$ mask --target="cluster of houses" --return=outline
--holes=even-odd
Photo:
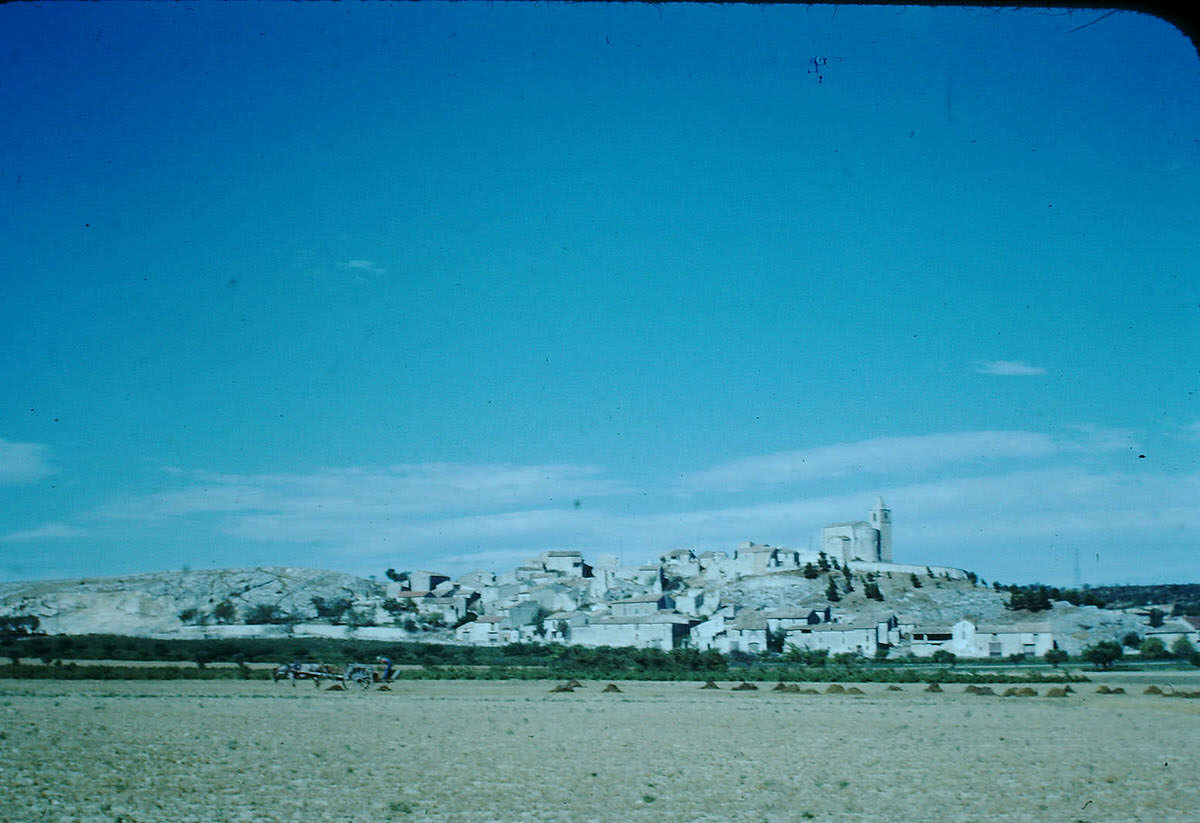
[[[659,564],[625,569],[602,560],[589,566],[579,552],[548,552],[504,575],[475,571],[457,581],[420,571],[389,587],[388,596],[413,600],[421,612],[439,609],[453,625],[457,642],[475,645],[538,642],[664,649],[687,648],[756,654],[774,648],[872,655],[894,648],[921,658],[941,649],[969,657],[1039,655],[1056,646],[1049,624],[974,625],[969,619],[945,627],[913,624],[895,617],[867,623],[841,621],[833,606],[765,611],[720,602],[720,587],[685,584],[704,581],[716,570],[726,566],[732,579],[773,571],[740,570],[747,554],[756,561],[769,553],[748,542],[732,558],[716,557],[722,553],[679,551],[664,555]],[[638,587],[644,592],[610,599],[608,594]],[[432,589],[412,588],[433,581]],[[773,549],[769,557],[778,558],[780,549]],[[930,567],[919,566],[923,576]],[[670,586],[683,578],[684,585]]]
[[[843,623],[831,604],[822,609],[758,610],[721,602],[721,588],[710,583],[797,569],[796,552],[746,543],[731,557],[719,552],[672,551],[660,559],[660,564],[623,568],[604,556],[589,565],[578,551],[549,551],[506,574],[474,571],[456,580],[430,572],[414,572],[388,585],[387,598],[410,602],[419,614],[437,612],[453,629],[455,641],[473,645],[501,645],[514,642],[553,642],[591,646],[632,646],[669,650],[679,647],[755,654],[773,648],[876,655],[883,648],[925,658],[942,649],[967,657],[996,657],[1016,654],[1039,655],[1056,646],[1048,624],[976,625],[966,620],[943,626],[918,625],[893,616],[881,621]],[[966,576],[960,569],[937,569],[938,575]],[[864,564],[841,559],[858,573]],[[867,561],[868,570],[890,564]],[[921,575],[935,571],[922,565]]]
[[[791,650],[843,654],[930,657],[942,651],[969,658],[1039,656],[1056,647],[1074,653],[1096,639],[1068,632],[1059,637],[1048,622],[986,624],[965,619],[935,625],[889,612],[883,605],[864,600],[868,581],[877,588],[890,577],[892,591],[923,579],[931,586],[975,577],[958,568],[893,563],[890,512],[880,498],[866,520],[832,524],[821,531],[819,548],[803,550],[746,542],[732,552],[677,549],[662,555],[655,564],[625,566],[613,555],[600,555],[589,563],[578,550],[545,551],[508,572],[472,571],[455,579],[435,571],[389,572],[383,595],[359,595],[343,624],[296,622],[286,626],[238,625],[182,626],[180,632],[203,636],[257,636],[274,631],[299,636],[351,637],[392,641],[415,639],[492,647],[521,642],[645,648],[715,650],[725,654]],[[1181,636],[1200,646],[1200,627],[1179,620],[1143,621],[1127,615],[1110,622],[1113,633],[1137,626],[1139,637],[1157,637],[1168,647]],[[789,579],[809,579],[808,593],[789,608],[765,608],[762,604],[787,602],[787,598],[747,598],[746,587],[777,582],[790,586]],[[829,596],[830,588],[845,588],[854,577],[863,593],[850,599]]]
[[[894,615],[865,622],[835,613],[832,603],[819,610],[808,608],[764,610],[722,600],[723,585],[752,577],[844,567],[859,575],[925,575],[962,580],[968,573],[956,568],[905,565],[892,562],[891,513],[880,498],[867,521],[832,524],[822,531],[819,550],[797,550],[745,542],[732,553],[678,549],[661,556],[656,564],[623,567],[613,555],[601,555],[589,564],[579,551],[548,551],[503,574],[475,570],[453,581],[446,575],[425,571],[400,575],[387,586],[386,597],[451,628],[456,643],[494,646],[517,642],[551,642],[589,646],[631,646],[669,650],[683,647],[727,653],[793,649],[867,655],[895,654],[929,657],[940,651],[976,658],[1040,655],[1059,646],[1049,623],[980,624],[964,619],[945,625],[926,625]],[[1200,641],[1196,626],[1172,623],[1159,629],[1168,644],[1177,635]]]

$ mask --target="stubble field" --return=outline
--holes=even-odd
[[[0,681],[0,822],[95,821],[131,823],[209,821],[795,821],[1193,821],[1200,789],[1194,754],[1200,737],[1200,701],[1142,695],[1143,682],[1114,680],[1128,695],[1098,695],[1089,683],[1067,698],[975,696],[955,685],[936,695],[909,684],[897,693],[879,684],[862,685],[865,695],[805,695],[769,691],[700,690],[697,683],[621,683],[622,693],[602,693],[600,682],[572,693],[550,694],[550,683],[417,681],[396,683],[391,692],[333,692],[254,681],[158,682]]]

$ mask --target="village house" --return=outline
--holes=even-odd
[[[699,615],[705,607],[705,590],[698,588],[689,588],[680,592],[674,592],[674,608],[681,613],[693,615]],[[712,607],[706,610],[710,613],[714,610],[719,598],[719,593],[714,591]]]
[[[700,572],[700,565],[694,551],[690,549],[675,549],[660,557],[660,563],[664,573],[672,577],[688,579],[698,576]]]
[[[1052,627],[1047,623],[1023,623],[1003,625],[977,625],[969,620],[961,620],[950,626],[900,626],[902,637],[908,638],[909,652],[915,657],[927,657],[941,649],[961,657],[974,658],[999,658],[1019,654],[1039,656],[1056,647]]]
[[[657,648],[667,651],[687,644],[689,630],[694,621],[683,615],[664,613],[638,616],[594,618],[583,624],[571,628],[571,643],[585,646],[628,646],[644,648]]]
[[[588,623],[589,615],[579,611],[556,612],[546,617],[544,624],[546,630],[545,641],[549,642],[566,644],[571,643],[574,629]]]
[[[805,610],[795,611],[787,610],[771,612],[764,616],[767,629],[772,632],[779,632],[798,627],[818,625],[832,622],[832,607],[828,605],[822,610]]]
[[[508,642],[507,635],[502,626],[505,620],[502,616],[481,616],[456,628],[454,632],[456,640],[461,643],[473,645],[495,646]]]
[[[767,574],[775,554],[777,550],[769,545],[755,543],[747,541],[739,545],[734,555],[734,565],[736,572],[739,576],[757,576]]]
[[[737,575],[732,558],[726,552],[718,551],[704,551],[697,556],[697,563],[699,567],[699,573],[706,581],[717,581],[731,579]]]
[[[670,596],[661,594],[650,594],[611,602],[609,606],[614,617],[633,617],[653,614],[661,610],[669,610],[675,608],[675,602]]]
[[[717,649],[725,653],[736,651],[751,654],[757,654],[767,651],[767,634],[765,620],[761,612],[748,610],[726,621],[724,638],[717,637]]]
[[[544,551],[539,558],[543,570],[569,577],[587,578],[592,576],[592,567],[587,565],[584,561],[581,552],[569,550]]]
[[[825,650],[832,654],[844,653],[873,656],[879,647],[879,623],[869,623],[800,625],[784,630],[784,649],[811,650]]]
[[[435,572],[427,571],[415,571],[408,574],[408,590],[413,591],[431,591],[437,586],[444,582],[450,581],[451,578],[447,575]]]

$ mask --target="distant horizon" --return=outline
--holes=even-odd
[[[544,550],[566,547],[646,562],[676,547],[731,551],[744,540],[808,549],[825,523],[864,519],[879,494],[893,509],[895,560],[970,569],[988,580],[1104,585],[1200,580],[1200,279],[1196,254],[1200,207],[1200,65],[1194,45],[1168,23],[1140,13],[912,7],[431,3],[411,4],[0,4],[0,119],[12,125],[0,137],[0,417],[0,581],[118,576],[149,568],[291,566],[381,575],[385,568],[504,569]]]

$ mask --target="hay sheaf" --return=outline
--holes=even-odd
[[[934,682],[929,684],[924,690],[926,692],[934,692],[938,693],[943,692],[942,688],[939,683]]]
[[[846,694],[861,695],[865,694],[864,690],[854,686],[846,688],[845,692]]]
[[[1066,697],[1067,693],[1065,689],[1059,687],[1055,687],[1050,689],[1046,693],[1045,697]]]
[[[1003,694],[1004,697],[1030,697],[1037,696],[1037,690],[1027,686],[1022,688],[1012,687],[1008,688]]]
[[[614,683],[609,683],[602,689],[602,693],[620,693],[623,691]]]
[[[1163,690],[1157,686],[1152,684],[1145,689],[1143,693],[1146,694],[1159,695],[1163,695]]]
[[[831,684],[826,688],[825,693],[828,694],[844,694],[846,691],[845,687],[839,684]]]
[[[557,685],[548,691],[550,693],[573,693],[574,687],[564,684]]]
[[[564,685],[574,688],[584,688],[583,684],[577,680],[571,679]]]
[[[894,684],[889,684],[886,688],[886,690],[891,691],[903,691],[903,688],[901,686]]]
[[[700,689],[719,689],[720,687],[712,680],[708,680]]]
[[[1096,690],[1097,694],[1115,695],[1116,694],[1125,694],[1125,691],[1123,687],[1119,687],[1113,688],[1106,685],[1100,685]]]
[[[744,681],[733,687],[734,688],[731,690],[742,691],[758,690],[758,687],[755,685]]]

